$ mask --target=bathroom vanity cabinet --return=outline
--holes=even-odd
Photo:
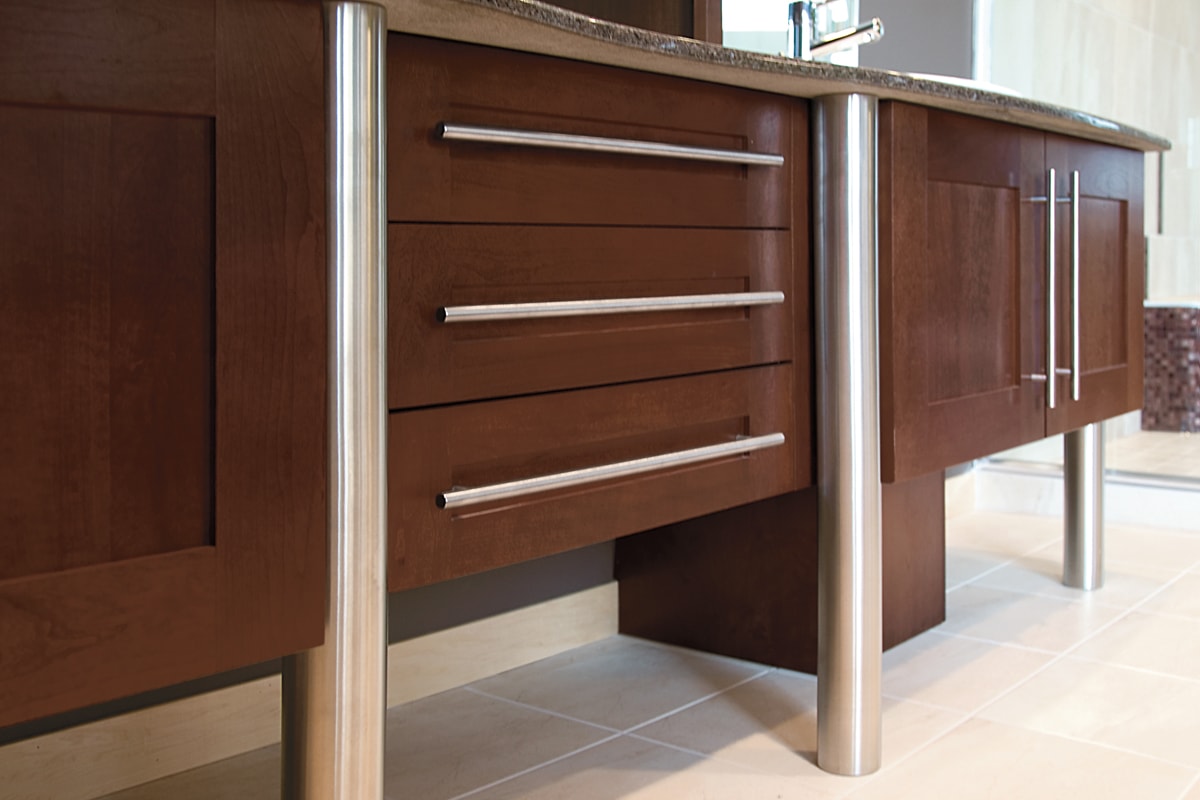
[[[1139,152],[902,103],[885,103],[880,114],[880,318],[882,465],[885,481],[903,480],[1138,409],[1142,398],[1143,156]],[[1054,407],[1049,406],[1047,373],[1056,393]],[[1053,310],[1047,307],[1049,280],[1053,279]],[[1078,226],[1077,252],[1072,217]],[[1056,185],[1047,186],[1052,169]]]
[[[434,0],[386,0],[397,21],[574,57],[582,40],[595,64],[394,32],[387,43],[389,589],[402,590],[618,537],[623,630],[806,669],[815,655],[814,343],[807,96],[856,90],[836,69],[761,58],[745,70],[719,49],[667,38],[648,53],[534,20],[457,29],[465,8],[500,20],[547,10]],[[0,727],[319,645],[325,608],[328,450],[324,40],[320,3],[282,0],[165,0],[101,4],[0,4],[0,163],[8,189],[0,197],[0,509]],[[885,645],[937,624],[943,612],[942,467],[1135,408],[1140,397],[1141,153],[904,103],[883,103],[880,169]],[[1078,330],[1080,400],[1057,374],[1058,408],[1045,405],[1045,241],[1048,167],[1063,198],[1074,169],[1080,173],[1080,324],[1070,326],[1070,204],[1056,202],[1056,356],[1069,369]],[[472,489],[723,446],[710,458],[461,505]],[[685,307],[613,311],[612,302],[682,297]],[[670,75],[626,67],[641,58],[670,58]],[[501,140],[514,131],[550,133],[534,145]],[[568,314],[524,314],[542,303],[567,303]],[[645,156],[611,143],[669,145]],[[734,87],[706,79],[709,56]]]

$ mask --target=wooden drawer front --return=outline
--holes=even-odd
[[[792,101],[754,92],[564,60],[391,33],[388,43],[388,207],[392,221],[573,223],[788,228],[790,217],[790,166],[742,165],[670,158],[444,140],[438,130],[442,123],[671,144],[689,147],[777,154],[790,158]]]
[[[806,308],[807,298],[794,299],[787,231],[621,229],[503,226],[392,225],[389,232],[389,403],[393,409],[669,376],[791,360],[794,305]],[[439,309],[487,305],[509,306],[504,312],[529,311],[509,305],[535,302],[712,296],[735,295],[728,302],[759,299],[771,303],[711,308],[478,321],[439,321]]]
[[[397,413],[389,420],[389,590],[408,588],[526,560],[617,537],[797,489],[793,396],[794,379],[791,364]],[[735,441],[738,436],[760,437],[778,432],[786,438],[782,445],[700,463],[452,509],[438,508],[436,498],[453,487],[479,487]]]

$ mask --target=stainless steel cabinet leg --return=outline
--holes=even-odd
[[[813,104],[815,282],[816,286],[818,478],[819,487],[818,644],[818,764],[822,769],[842,775],[864,775],[877,770],[881,763],[882,560],[878,398],[876,193],[877,101],[872,97],[854,94],[818,98]]]
[[[1092,591],[1101,587],[1104,579],[1103,548],[1104,522],[1103,516],[1104,494],[1104,439],[1102,423],[1093,423],[1064,435],[1064,537],[1063,582],[1066,586]]]
[[[386,657],[386,583],[385,318],[384,69],[386,18],[382,7],[354,2],[326,2],[328,138],[328,262],[330,301],[329,361],[329,572],[324,645],[284,660],[283,796],[308,800],[379,800],[383,795],[383,763]]]

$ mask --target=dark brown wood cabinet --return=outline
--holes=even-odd
[[[761,93],[492,48],[393,34],[389,35],[389,404],[390,486],[389,587],[396,591],[599,542],[795,490],[812,483],[811,360],[806,194],[794,190],[807,184],[807,118],[804,103]],[[781,432],[784,445],[744,455],[459,509],[438,508],[436,498],[452,488],[487,486],[705,447]],[[782,164],[730,164],[676,157],[445,139],[440,132],[449,124],[782,155]],[[750,294],[765,292],[782,296],[773,304],[448,323],[447,308]]]
[[[294,652],[321,642],[325,575],[325,346],[323,27],[320,4],[266,0],[83,2],[0,3],[0,240],[0,727]]]
[[[900,481],[1136,409],[1140,405],[1142,346],[1138,312],[1142,295],[1142,154],[1000,123],[897,103],[884,103],[880,119],[880,319],[882,466],[885,481]],[[1072,312],[1070,179],[1076,169],[1080,176],[1080,316],[1076,322]],[[1057,325],[1049,332],[1046,313],[1048,212],[1055,214]],[[1046,408],[1046,340],[1055,337],[1058,366],[1056,409]],[[1072,335],[1077,329],[1080,343],[1081,399],[1071,400]],[[1056,171],[1055,202],[1046,203],[1049,168]]]

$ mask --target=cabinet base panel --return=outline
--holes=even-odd
[[[817,661],[817,491],[807,489],[618,540],[615,567],[620,592],[619,629],[625,634],[815,674]],[[883,645],[886,650],[945,621],[945,521],[942,473],[936,473],[883,487]]]

